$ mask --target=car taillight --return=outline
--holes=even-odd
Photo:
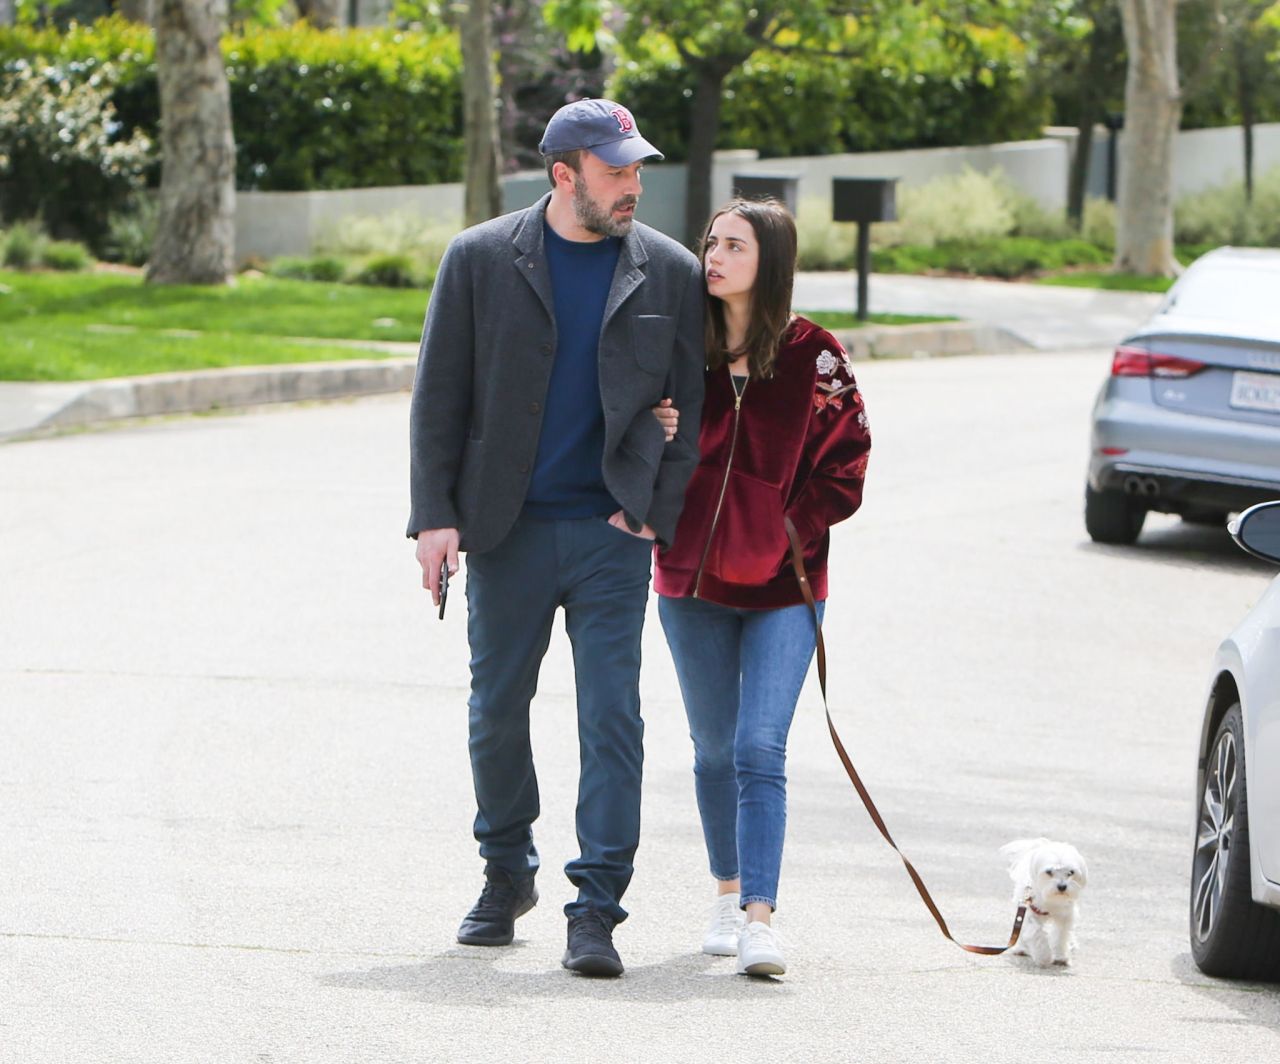
[[[1205,363],[1196,360],[1151,352],[1136,347],[1120,346],[1114,351],[1112,376],[1131,377],[1187,378],[1205,368]]]

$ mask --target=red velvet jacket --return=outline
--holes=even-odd
[[[655,587],[660,595],[697,598],[738,608],[776,608],[804,602],[790,562],[783,517],[789,515],[805,548],[804,560],[815,598],[826,598],[829,527],[851,515],[860,505],[870,442],[866,413],[845,351],[831,334],[804,318],[795,317],[785,336],[770,379],[748,381],[739,405],[727,366],[707,373],[699,443],[701,458],[690,482],[672,545],[656,555]]]

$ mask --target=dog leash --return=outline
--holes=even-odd
[[[791,548],[791,560],[802,594],[815,622],[818,674],[828,728],[835,748],[848,776],[879,832],[901,859],[924,904],[932,915],[945,938],[967,952],[989,956],[1001,954],[1016,945],[1025,917],[1026,905],[1020,905],[1016,912],[1008,944],[1004,946],[982,946],[963,943],[955,939],[917,870],[895,842],[855,768],[838,734],[831,716],[827,699],[825,648],[821,624],[812,590],[803,565],[801,544],[792,520],[784,515],[784,524]]]

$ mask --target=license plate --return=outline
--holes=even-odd
[[[1233,408],[1280,412],[1280,375],[1236,371],[1233,376],[1230,404]]]

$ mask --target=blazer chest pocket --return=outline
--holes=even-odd
[[[665,375],[670,368],[675,329],[675,318],[669,315],[637,314],[631,318],[631,343],[634,356],[641,369],[649,373]]]

